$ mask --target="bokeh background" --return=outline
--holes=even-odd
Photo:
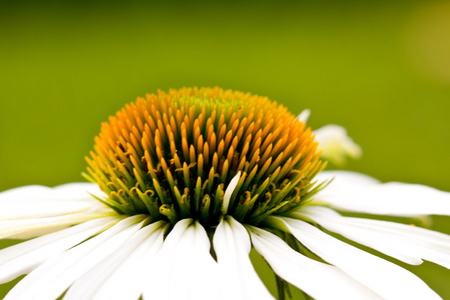
[[[450,191],[450,2],[430,0],[368,1],[260,1],[194,2],[183,1],[151,3],[110,1],[106,3],[87,1],[32,1],[26,2],[0,1],[0,190],[31,184],[54,185],[83,180],[81,174],[86,165],[84,158],[90,150],[101,123],[125,104],[147,93],[186,86],[218,86],[264,95],[283,104],[296,114],[306,107],[311,109],[310,125],[314,128],[330,123],[342,124],[365,151],[362,159],[348,164],[345,168],[370,174],[384,181],[392,180],[425,184]],[[450,270],[425,262],[421,267],[407,267],[420,276],[445,299],[450,299]],[[450,218],[433,217],[433,228],[450,234]],[[260,259],[258,266],[271,289],[275,288],[273,279]],[[0,298],[11,288],[11,284],[0,285]],[[15,241],[2,241],[3,247]]]

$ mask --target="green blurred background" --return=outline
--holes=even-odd
[[[364,149],[363,159],[346,165],[348,169],[364,172],[385,181],[393,180],[427,184],[450,192],[449,172],[450,168],[450,2],[428,0],[388,1],[294,1],[162,2],[158,3],[69,1],[25,2],[0,1],[0,190],[31,184],[55,185],[83,180],[80,174],[86,167],[84,157],[90,150],[101,123],[125,104],[146,93],[186,86],[218,86],[264,95],[285,105],[295,114],[306,108],[312,109],[310,124],[314,129],[329,123],[342,124]],[[450,299],[450,271],[430,263],[410,268],[446,299]],[[450,234],[450,218],[434,217],[433,228]],[[13,285],[0,285],[0,298]],[[262,274],[269,279],[270,288],[274,287],[272,277]]]

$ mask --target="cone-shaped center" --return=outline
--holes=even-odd
[[[257,224],[269,214],[282,214],[297,208],[311,194],[312,178],[325,166],[319,159],[320,155],[310,129],[282,106],[264,97],[216,88],[188,88],[147,95],[128,105],[103,124],[88,162],[88,179],[99,184],[100,188],[109,196],[105,199],[99,199],[122,214],[131,215],[144,213],[150,216],[151,221],[167,219],[173,223],[185,218],[195,218],[207,227],[216,225],[221,217],[221,211],[225,190],[233,177],[240,171],[242,175],[231,197],[227,213],[243,223]]]

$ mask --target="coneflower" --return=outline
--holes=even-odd
[[[348,156],[359,156],[362,150],[347,135],[342,127],[331,124],[314,132],[305,124],[310,112],[306,110],[296,118],[283,107],[265,97],[217,88],[187,88],[148,95],[126,106],[104,124],[87,161],[89,165],[85,177],[93,183],[70,184],[52,188],[28,186],[0,193],[0,238],[33,238],[0,251],[0,282],[6,282],[24,274],[30,273],[12,289],[5,299],[55,299],[64,294],[64,299],[225,299],[273,299],[253,268],[248,255],[253,246],[275,272],[279,299],[284,299],[290,283],[316,299],[440,299],[438,295],[416,276],[400,267],[332,237],[324,229],[338,234],[410,264],[419,264],[425,259],[450,268],[450,236],[425,229],[391,222],[341,216],[336,210],[411,217],[433,214],[450,215],[450,194],[424,186],[396,183],[383,184],[365,175],[341,171],[323,171],[327,160],[339,164]]]

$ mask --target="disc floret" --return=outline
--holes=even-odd
[[[149,94],[126,106],[102,125],[100,134],[95,139],[94,150],[87,159],[89,166],[86,178],[98,184],[108,197],[99,200],[124,215],[147,214],[152,222],[165,219],[173,223],[185,218],[197,219],[206,227],[217,225],[221,216],[225,190],[237,173],[241,175],[230,198],[227,213],[240,222],[257,224],[270,214],[285,214],[303,204],[319,187],[312,189],[314,176],[326,166],[321,160],[310,128],[298,120],[281,105],[256,95],[217,88],[184,88],[179,90],[171,90],[167,93],[160,91],[155,94]]]

